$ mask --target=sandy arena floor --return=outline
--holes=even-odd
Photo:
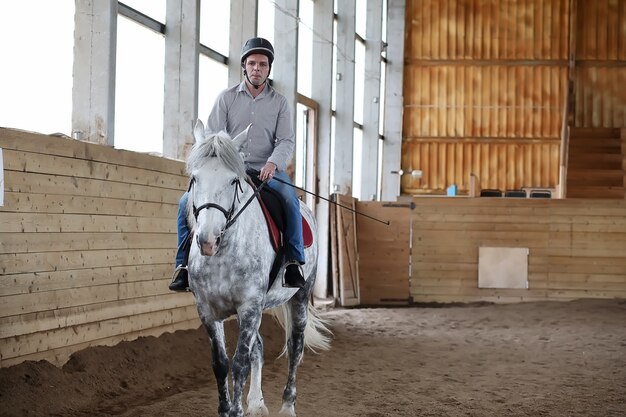
[[[570,302],[552,302],[435,308],[412,308],[335,310],[324,313],[334,332],[332,350],[320,354],[306,353],[298,375],[298,416],[360,417],[447,416],[626,416],[626,300],[581,300]],[[141,339],[111,347],[92,348],[76,353],[62,369],[45,362],[29,362],[0,370],[0,416],[215,416],[217,409],[215,384],[211,369],[208,340],[203,329]],[[280,397],[286,376],[286,359],[276,359],[282,347],[283,333],[269,317],[262,326],[266,349],[263,387],[266,404],[273,416],[280,407]],[[231,355],[237,326],[231,322],[227,327]]]

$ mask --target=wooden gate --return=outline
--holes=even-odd
[[[411,273],[411,214],[414,207],[414,203],[364,202],[357,202],[356,209],[363,214],[385,221],[389,221],[389,225],[384,224],[363,216],[356,215],[358,254],[358,265],[360,296],[361,305],[407,304],[411,303],[409,284],[409,280]]]

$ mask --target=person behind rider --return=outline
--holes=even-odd
[[[284,231],[285,253],[288,261],[285,268],[284,283],[285,287],[302,288],[305,282],[300,265],[305,263],[300,204],[291,181],[285,170],[292,157],[295,144],[290,111],[286,98],[271,87],[267,82],[274,58],[274,49],[270,42],[263,38],[250,38],[241,49],[241,65],[243,69],[244,81],[220,93],[215,102],[208,119],[207,130],[214,132],[225,131],[233,138],[252,124],[248,133],[248,140],[240,149],[247,167],[259,171],[259,179],[264,180],[268,179],[267,186],[278,192],[286,202],[286,226]],[[186,262],[185,244],[189,231],[186,222],[186,209],[188,193],[184,193],[179,202],[177,223],[178,229],[178,248],[176,256],[176,268],[169,289],[175,291],[188,291],[188,274]]]

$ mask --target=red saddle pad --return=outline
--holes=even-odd
[[[263,213],[265,217],[267,223],[271,241],[273,247],[276,252],[281,245],[281,233],[278,228],[262,199],[258,199],[262,208]],[[311,228],[309,224],[303,216],[302,219],[302,231],[303,235],[304,247],[307,248],[311,246],[313,242],[313,234]]]

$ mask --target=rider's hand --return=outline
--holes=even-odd
[[[272,162],[268,162],[261,168],[260,172],[259,177],[263,182],[264,180],[273,178],[274,175],[277,168],[277,166]]]

